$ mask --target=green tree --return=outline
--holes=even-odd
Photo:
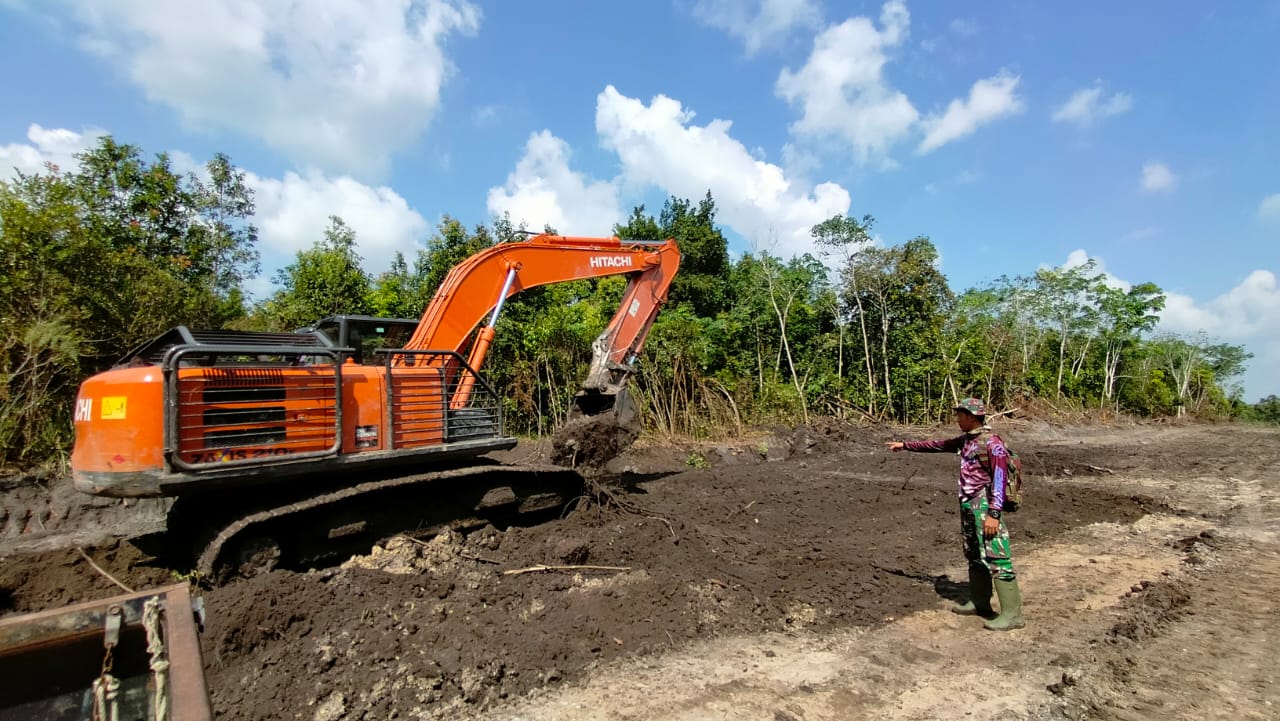
[[[862,324],[868,328],[870,354],[875,357],[879,386],[883,388],[882,402],[873,407],[881,414],[895,414],[905,420],[914,408],[928,414],[929,402],[924,399],[931,395],[935,379],[941,392],[943,380],[937,360],[937,349],[942,343],[943,320],[954,298],[945,278],[937,268],[937,252],[929,238],[921,236],[895,247],[864,249],[853,258],[846,289]],[[930,385],[928,392],[921,394],[920,386]],[[897,379],[902,380],[902,386],[895,390]]]
[[[192,224],[189,233],[190,271],[197,278],[207,278],[218,293],[229,294],[240,291],[244,281],[256,276],[260,270],[259,255],[256,249],[257,227],[248,222],[255,212],[252,192],[246,184],[244,171],[236,168],[225,154],[218,153],[206,164],[207,182],[194,175],[189,177],[192,205],[200,220]]]
[[[92,307],[107,317],[107,325],[122,328],[130,346],[179,323],[203,327],[219,327],[243,314],[241,284],[258,273],[257,230],[248,220],[255,210],[250,189],[245,185],[243,171],[236,169],[225,155],[218,154],[206,165],[207,183],[194,175],[183,177],[173,171],[167,154],[158,154],[153,162],[143,160],[140,148],[104,137],[96,147],[78,155],[79,170],[66,176],[83,208],[85,225],[100,262],[113,267],[113,283],[92,283],[99,292],[91,300]]]
[[[1152,283],[1144,283],[1132,286],[1127,291],[1112,287],[1100,280],[1091,291],[1099,311],[1101,338],[1104,346],[1102,404],[1109,402],[1116,398],[1116,385],[1120,375],[1120,364],[1127,350],[1140,340],[1140,335],[1153,329],[1165,304],[1165,296],[1159,287]]]
[[[866,310],[862,304],[863,295],[858,290],[859,275],[855,272],[857,255],[865,248],[870,247],[872,240],[870,233],[875,221],[871,215],[864,215],[861,220],[848,216],[837,215],[814,226],[810,232],[824,256],[838,260],[841,285],[848,288],[848,292],[838,296],[852,301],[853,308],[843,308],[837,323],[843,328],[849,318],[855,319],[859,327],[862,343],[862,353],[866,375],[867,391],[867,401],[870,413],[875,414],[875,374],[872,364],[870,338],[866,323]],[[840,343],[841,355],[843,355],[843,343]],[[843,363],[840,373],[843,378]]]
[[[715,222],[715,203],[709,192],[696,206],[689,201],[672,196],[666,201],[657,221],[643,214],[644,206],[637,207],[626,225],[615,226],[614,231],[618,238],[644,240],[675,239],[681,250],[681,269],[672,282],[669,298],[671,305],[688,304],[700,317],[712,317],[729,307],[731,301],[727,282],[730,270],[727,241]]]
[[[1245,416],[1250,419],[1265,423],[1280,425],[1280,397],[1272,394],[1265,397],[1249,408],[1249,413]]]
[[[69,437],[69,412],[76,385],[84,376],[106,368],[130,348],[177,324],[217,328],[244,315],[241,282],[257,273],[256,228],[249,222],[253,212],[252,194],[226,155],[216,155],[206,166],[206,179],[174,172],[165,154],[147,161],[139,148],[104,137],[93,147],[77,155],[75,168],[48,167],[43,171],[0,183],[0,350],[0,402],[20,410],[8,416],[17,435],[1,437],[3,457],[39,457],[55,450]]]
[[[367,305],[371,284],[370,278],[361,267],[361,258],[356,250],[356,234],[339,216],[330,216],[330,223],[322,238],[310,248],[296,253],[295,261],[278,272],[274,282],[280,287],[263,305],[262,311],[270,326],[283,331],[305,326],[330,315],[367,313],[370,309]]]
[[[420,301],[428,301],[440,286],[449,272],[459,263],[494,244],[494,240],[488,229],[482,225],[477,227],[474,233],[468,233],[462,223],[446,215],[438,226],[436,234],[427,241],[427,250],[419,252],[415,267],[414,276],[418,279],[411,289]]]
[[[1064,373],[1067,367],[1069,349],[1073,340],[1085,339],[1085,349],[1080,355],[1086,354],[1088,339],[1097,322],[1097,310],[1088,297],[1088,291],[1102,281],[1101,274],[1094,273],[1096,261],[1090,258],[1084,265],[1068,268],[1038,270],[1034,276],[1038,287],[1037,310],[1041,318],[1057,333],[1058,351],[1055,392],[1058,399],[1063,396]],[[1072,370],[1078,370],[1077,364]]]
[[[390,268],[372,280],[366,301],[366,305],[372,314],[381,317],[399,317],[418,318],[425,308],[420,307],[414,288],[414,279],[410,274],[403,253],[397,251],[394,256]]]
[[[953,406],[964,396],[980,395],[992,403],[1007,402],[1003,390],[1003,381],[1014,354],[1010,351],[1016,341],[1010,328],[1000,317],[1002,298],[996,290],[988,288],[967,290],[956,299],[952,312],[947,315],[941,332],[946,350],[941,366],[943,383]]]
[[[722,317],[721,321],[731,318],[753,329],[754,347],[750,349],[756,360],[759,393],[766,396],[772,392],[771,384],[781,382],[790,385],[789,399],[801,418],[808,421],[809,385],[817,358],[809,349],[821,332],[820,303],[828,289],[825,269],[818,260],[807,254],[784,261],[765,252],[747,256],[740,260],[733,287],[737,289],[735,312]]]

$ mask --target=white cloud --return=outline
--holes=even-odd
[[[983,176],[981,172],[967,169],[958,173],[951,178],[939,181],[933,181],[928,183],[924,186],[924,190],[931,194],[936,194],[945,188],[950,187],[961,187],[975,184],[981,180]]]
[[[920,114],[906,94],[892,86],[884,73],[894,50],[902,46],[909,32],[910,14],[903,0],[890,0],[882,5],[878,30],[871,17],[857,16],[827,27],[816,36],[809,57],[801,69],[783,68],[775,84],[775,94],[800,110],[802,116],[790,126],[791,135],[818,145],[833,138],[846,143],[860,162],[874,162],[887,169],[898,166],[888,153],[895,144],[917,133],[925,133],[917,152],[924,154],[976,131],[981,125],[1024,110],[1024,101],[1015,94],[1021,78],[1005,71],[973,83],[967,99],[954,99],[943,113],[921,120]],[[960,18],[951,23],[952,32],[968,36],[979,32],[976,21]],[[936,43],[928,39],[921,44],[931,51]]]
[[[927,133],[917,151],[922,154],[928,153],[950,142],[975,132],[978,127],[1003,117],[1021,112],[1025,107],[1023,101],[1015,94],[1020,78],[1004,71],[995,76],[977,81],[971,89],[967,100],[953,99],[944,114],[931,116],[922,121]]]
[[[763,49],[779,45],[794,28],[817,26],[821,19],[821,13],[816,0],[697,0],[692,9],[694,16],[707,25],[724,31],[743,42],[747,55],[753,55]]]
[[[1254,355],[1243,378],[1248,400],[1254,401],[1266,394],[1280,393],[1280,332],[1280,315],[1273,310],[1280,306],[1280,286],[1274,271],[1258,269],[1249,273],[1238,285],[1205,303],[1185,294],[1165,290],[1166,302],[1157,330],[1186,335],[1203,333],[1212,338],[1243,346]],[[1108,284],[1127,291],[1132,284],[1107,272],[1101,259],[1096,258],[1098,271],[1104,273]],[[1089,255],[1081,249],[1072,252],[1063,267],[1075,267],[1083,264]]]
[[[203,181],[207,182],[211,181],[206,164],[198,160],[188,153],[180,150],[175,150],[168,153],[170,160],[172,170],[176,173],[183,175],[194,174]]]
[[[792,133],[803,136],[841,138],[851,146],[860,160],[883,160],[892,145],[910,133],[920,115],[905,94],[890,85],[883,74],[889,51],[902,43],[907,35],[910,16],[904,2],[892,0],[882,7],[880,19],[882,30],[878,30],[868,17],[855,17],[827,28],[815,38],[812,51],[805,65],[795,72],[786,67],[781,71],[775,87],[778,96],[801,108],[803,116],[791,126]]]
[[[781,159],[783,168],[787,175],[803,177],[819,172],[823,163],[823,155],[818,149],[810,147],[802,147],[792,143],[785,143],[781,150]]]
[[[1265,395],[1280,393],[1280,320],[1280,315],[1273,310],[1280,306],[1280,290],[1275,273],[1269,270],[1253,270],[1239,285],[1205,303],[1200,303],[1189,296],[1177,293],[1167,293],[1166,307],[1161,316],[1161,328],[1183,334],[1204,332],[1210,337],[1245,346],[1254,355],[1242,380],[1251,403]]]
[[[1127,292],[1131,288],[1132,284],[1115,276],[1106,270],[1105,262],[1101,258],[1093,257],[1094,264],[1094,272],[1102,274],[1104,283],[1109,286]],[[1066,262],[1062,264],[1061,269],[1070,269],[1084,266],[1091,258],[1085,249],[1076,249],[1069,254]],[[1045,267],[1042,263],[1041,268]]]
[[[62,171],[73,170],[78,166],[75,155],[92,147],[105,132],[97,129],[80,132],[63,129],[47,129],[33,122],[27,129],[27,138],[30,144],[17,143],[0,146],[0,180],[7,180],[16,177],[15,170],[27,175],[45,172],[46,163],[52,163]]]
[[[1147,192],[1171,192],[1177,184],[1178,178],[1166,164],[1154,161],[1143,164],[1141,184],[1142,189]]]
[[[1068,254],[1066,261],[1060,266],[1064,269],[1070,269],[1080,267],[1087,263],[1090,257],[1085,249],[1077,249]]]
[[[668,194],[697,201],[709,190],[716,201],[718,223],[753,241],[778,243],[767,250],[786,256],[813,250],[809,228],[833,215],[848,213],[851,196],[837,183],[805,184],[780,166],[764,161],[730,134],[731,123],[715,119],[703,126],[693,124],[694,113],[674,99],[659,94],[646,104],[607,86],[597,97],[596,128],[602,147],[617,154],[622,169],[616,177],[603,181],[571,169],[569,145],[546,129],[533,134],[526,143],[524,153],[504,185],[488,190],[488,211],[494,214],[510,213],[513,221],[537,229],[548,223],[561,232],[586,235],[610,234],[615,223],[624,221],[622,196],[656,188]]]
[[[1068,122],[1083,127],[1088,127],[1105,118],[1121,114],[1132,108],[1132,98],[1128,93],[1117,92],[1104,99],[1104,91],[1101,81],[1097,81],[1093,86],[1078,90],[1061,106],[1052,115],[1053,122]]]
[[[1258,217],[1263,220],[1268,222],[1280,224],[1280,192],[1264,198],[1261,202],[1258,209]]]
[[[482,13],[466,0],[317,0],[313,2],[214,0],[197,3],[156,0],[63,0],[61,6],[76,19],[84,46],[100,56],[140,87],[149,99],[175,109],[188,124],[197,128],[228,128],[259,139],[308,166],[366,174],[383,172],[391,153],[409,146],[419,137],[439,105],[441,87],[453,69],[442,47],[449,35],[476,33]],[[29,3],[47,11],[54,5]]]
[[[1162,324],[1173,331],[1186,333],[1203,331],[1228,338],[1265,337],[1280,350],[1280,316],[1273,311],[1280,306],[1280,287],[1275,274],[1269,270],[1259,269],[1251,272],[1240,284],[1202,306],[1185,294],[1170,293],[1168,306],[1162,317]]]
[[[570,148],[564,141],[545,130],[531,135],[526,144],[524,155],[510,174],[504,186],[491,188],[488,194],[488,211],[494,215],[510,213],[512,222],[518,225],[524,222],[530,230],[540,231],[547,224],[561,233],[575,235],[602,236],[611,234],[615,223],[623,220],[615,183],[591,180],[569,168]]]
[[[971,37],[977,34],[979,30],[979,26],[976,20],[969,18],[956,18],[948,25],[952,33],[967,37]]]
[[[659,94],[646,106],[642,101],[624,96],[610,85],[597,98],[596,128],[603,146],[617,153],[622,165],[621,181],[629,186],[656,186],[677,197],[699,199],[710,189],[717,204],[717,220],[747,238],[763,241],[776,236],[778,247],[769,249],[784,256],[814,249],[808,232],[813,225],[832,216],[847,213],[851,203],[848,191],[834,183],[827,182],[811,187],[788,176],[781,167],[753,157],[750,151],[730,134],[731,122],[716,119],[703,126],[692,124],[694,112],[684,109],[679,101]]]
[[[396,251],[403,252],[411,262],[429,228],[423,217],[409,206],[405,199],[390,188],[365,185],[348,176],[329,177],[313,169],[305,173],[287,172],[282,179],[266,178],[247,172],[246,183],[253,190],[256,207],[254,222],[259,229],[259,247],[264,259],[264,270],[269,266],[268,260],[273,257],[285,263],[291,262],[294,254],[322,239],[331,215],[339,215],[356,233],[358,251],[363,258],[363,268],[374,274],[387,270]],[[270,270],[259,281],[264,283],[270,280]],[[254,291],[262,291],[263,287],[255,286]]]

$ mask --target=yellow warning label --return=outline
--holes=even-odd
[[[119,396],[121,397],[102,397],[101,404],[100,418],[106,420],[117,420],[126,418],[127,397]]]

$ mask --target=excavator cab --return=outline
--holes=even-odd
[[[394,318],[385,318],[361,315],[337,315],[320,320],[313,325],[298,330],[297,333],[318,333],[323,335],[333,347],[352,349],[343,354],[344,358],[351,358],[357,365],[381,365],[383,361],[376,353],[379,349],[391,349],[402,348],[415,331],[419,323],[418,319]]]

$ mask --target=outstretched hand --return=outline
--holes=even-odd
[[[891,442],[886,442],[886,447],[891,451],[896,452],[904,450],[905,446],[904,442],[895,441]]]

